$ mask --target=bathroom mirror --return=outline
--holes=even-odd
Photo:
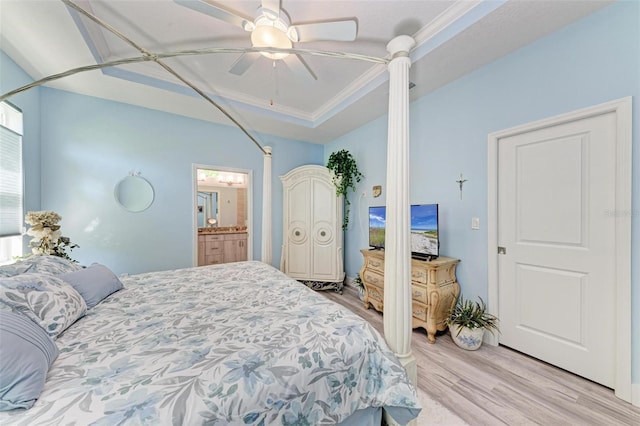
[[[140,212],[146,210],[153,203],[154,197],[154,190],[150,183],[145,179],[136,175],[134,176],[128,176],[124,178],[115,186],[114,195],[117,202],[122,208],[130,212]]]
[[[197,207],[198,209],[197,220],[199,228],[208,227],[214,227],[217,225],[219,218],[218,213],[219,215],[219,192],[215,191],[197,191]]]

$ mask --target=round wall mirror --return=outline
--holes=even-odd
[[[154,197],[154,190],[150,183],[145,179],[139,176],[127,176],[120,181],[115,187],[114,193],[116,201],[120,204],[121,207],[130,212],[140,212],[145,210],[153,203]]]

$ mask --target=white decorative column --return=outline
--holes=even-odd
[[[412,382],[417,385],[417,372],[416,361],[411,351],[412,320],[411,283],[410,209],[409,184],[409,69],[411,65],[409,51],[416,43],[410,36],[399,36],[388,42],[387,49],[392,55],[392,59],[388,66],[389,74],[389,105],[386,191],[387,195],[386,216],[384,294],[384,332],[387,342],[405,368]]]
[[[264,149],[263,186],[263,198],[262,203],[263,207],[262,220],[262,236],[261,261],[270,265],[272,264],[272,154],[272,148],[269,146],[265,146]]]

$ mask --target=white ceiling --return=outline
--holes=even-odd
[[[529,43],[605,6],[612,1],[513,0],[509,1],[430,0],[390,1],[281,0],[281,5],[288,13],[293,24],[353,18],[358,22],[357,39],[352,42],[321,41],[293,44],[297,48],[354,53],[387,58],[386,45],[395,35],[411,34],[418,43],[411,55],[414,62],[409,79],[416,85],[410,92],[413,100]],[[262,58],[240,76],[227,72],[241,53],[217,53],[166,59],[166,63],[222,105],[229,113],[252,133],[258,132],[316,143],[327,143],[386,113],[388,90],[386,67],[381,64],[308,55],[303,57],[319,79],[311,80],[305,73],[295,72],[281,62]],[[76,67],[141,55],[134,48],[56,0],[0,0],[0,46],[35,80]],[[171,0],[76,0],[75,3],[115,28],[149,51],[158,53],[189,49],[251,47],[250,34],[238,27],[182,6]],[[230,120],[153,61],[76,74],[47,84],[56,88],[230,125]],[[238,14],[253,18],[261,0],[211,2]],[[269,137],[256,135],[260,142]]]

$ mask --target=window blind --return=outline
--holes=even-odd
[[[23,197],[22,149],[22,139],[21,135],[5,127],[0,125],[0,237],[22,235]]]

